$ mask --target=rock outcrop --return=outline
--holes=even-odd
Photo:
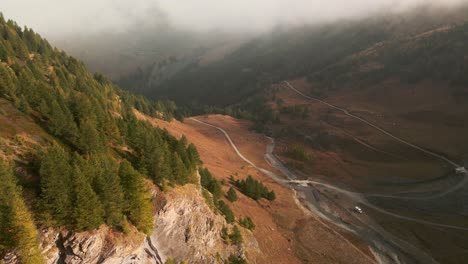
[[[89,232],[75,233],[63,230],[49,229],[41,230],[41,248],[48,264],[69,263],[73,264],[90,263],[102,263],[107,264],[120,263],[124,264],[141,263],[154,263],[161,264],[170,257],[178,261],[187,260],[191,263],[220,263],[231,254],[247,256],[252,259],[259,251],[257,242],[249,231],[243,231],[244,241],[243,246],[227,245],[220,236],[223,227],[228,227],[222,215],[216,213],[207,205],[199,187],[194,185],[187,185],[172,189],[164,194],[154,191],[153,193],[156,210],[154,231],[147,237],[133,229],[126,235],[115,231],[106,226],[102,226],[97,230]]]
[[[74,233],[66,231],[56,231],[52,229],[42,231],[42,247],[47,264],[64,263],[76,264],[87,263],[104,263],[108,264],[115,263],[159,263],[151,260],[154,258],[144,250],[144,235],[134,231],[126,235],[121,234],[111,230],[107,226],[103,226],[96,231],[90,232]]]
[[[229,246],[224,243],[220,235],[223,227],[227,226],[223,216],[214,213],[206,203],[201,193],[200,189],[192,185],[188,185],[169,191],[165,196],[164,204],[160,209],[157,217],[154,231],[150,238],[160,251],[161,255],[165,257],[171,257],[177,260],[190,260],[190,263],[217,263],[220,258],[225,259],[231,254],[238,255],[245,255],[245,248],[236,246]],[[246,234],[243,239],[258,250],[258,246],[256,241],[252,235]]]

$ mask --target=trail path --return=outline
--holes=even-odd
[[[397,141],[431,156],[444,161],[451,165],[455,168],[462,167],[462,166],[444,156],[425,149],[405,140],[400,138],[396,136],[384,129],[360,117],[350,113],[349,111],[343,108],[338,107],[322,100],[309,96],[301,92],[292,86],[288,81],[283,82],[291,89],[303,97],[311,100],[319,102],[342,112],[346,115],[353,118],[358,120],[376,129],[386,135]]]
[[[338,110],[342,112],[346,115],[362,122],[369,126],[373,127],[379,131],[395,140],[408,146],[419,151],[448,163],[456,169],[463,166],[451,160],[446,157],[441,155],[425,149],[405,140],[400,138],[396,136],[384,129],[360,117],[350,113],[345,109],[334,105],[327,102],[307,95],[303,93],[295,88],[287,81],[283,82],[292,90],[297,93],[303,97],[326,105],[334,109]],[[428,200],[433,199],[440,198],[454,192],[463,187],[468,183],[468,172],[464,172],[464,177],[459,183],[452,187],[442,192],[437,194],[424,197],[412,197],[391,195],[369,194],[367,196],[387,198],[395,199],[410,200]]]

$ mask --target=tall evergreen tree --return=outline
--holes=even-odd
[[[74,220],[75,228],[80,231],[96,229],[103,223],[103,209],[98,197],[92,188],[90,184],[83,173],[78,166],[74,165],[72,172],[74,192],[74,203],[73,216]]]
[[[55,224],[60,225],[69,225],[69,216],[72,215],[72,199],[73,187],[71,176],[71,168],[69,162],[69,157],[63,148],[57,145],[52,145],[43,156],[40,166],[40,177],[41,197],[40,204],[44,214],[44,217],[48,220],[54,220]]]
[[[235,225],[231,234],[229,234],[229,237],[232,244],[236,245],[240,245],[243,241],[242,235],[240,231],[240,230],[237,225]]]
[[[226,198],[231,202],[237,201],[238,198],[236,193],[233,187],[230,187],[226,195]]]
[[[0,197],[0,260],[7,251],[14,251],[19,257],[20,263],[29,264],[39,264],[44,262],[37,244],[38,233],[31,214],[24,202],[21,196],[21,190],[17,185],[13,173],[4,162],[0,160],[0,193],[2,194]]]
[[[123,186],[126,204],[125,205],[125,211],[128,218],[139,230],[149,235],[153,227],[153,220],[152,207],[149,193],[145,185],[143,176],[139,172],[134,169],[128,161],[123,161],[120,166],[119,171],[119,175]]]
[[[174,154],[172,160],[172,171],[175,178],[177,184],[183,185],[187,183],[188,183],[189,178],[188,177],[188,172],[186,168],[182,159],[177,152],[174,152]]]
[[[15,86],[9,69],[1,63],[0,64],[0,96],[8,98],[13,96],[15,94],[16,90],[16,86]]]
[[[230,208],[224,201],[220,200],[217,202],[217,206],[220,211],[224,216],[225,218],[227,223],[233,223],[235,220],[234,214]]]
[[[92,165],[95,169],[96,176],[95,183],[97,191],[104,209],[104,216],[106,224],[113,226],[119,225],[123,219],[123,213],[124,195],[120,180],[118,173],[118,164],[104,155],[100,156],[94,156],[91,161]]]

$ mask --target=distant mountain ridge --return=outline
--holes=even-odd
[[[271,34],[271,36],[261,37],[246,44],[241,47],[222,61],[205,67],[193,65],[159,86],[155,86],[147,90],[144,94],[165,94],[169,98],[185,103],[194,98],[203,103],[224,106],[238,102],[272,83],[286,79],[313,75],[320,72],[347,57],[366,50],[379,43],[386,42],[393,43],[393,50],[398,48],[404,40],[443,27],[451,26],[451,30],[463,31],[463,23],[468,20],[465,14],[468,8],[447,11],[427,9],[413,11],[407,14],[388,15],[355,21],[346,21],[325,26],[299,28]],[[434,39],[422,38],[420,44]],[[207,91],[213,97],[201,97]],[[463,35],[459,35],[460,41],[463,41]],[[437,65],[427,65],[427,67],[434,67]],[[462,52],[460,49],[453,52]]]

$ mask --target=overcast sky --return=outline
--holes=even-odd
[[[172,24],[185,29],[200,30],[222,29],[227,30],[267,30],[279,24],[310,23],[334,20],[338,18],[346,18],[366,15],[382,9],[387,10],[399,10],[423,3],[433,3],[449,5],[468,1],[468,0],[0,0],[0,9],[7,18],[12,18],[22,25],[26,25],[45,35],[53,35],[65,33],[107,30],[124,30],[137,22],[147,24],[156,20],[161,17],[167,17]]]

